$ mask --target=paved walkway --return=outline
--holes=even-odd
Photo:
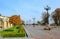
[[[39,27],[39,25],[34,27],[31,25],[30,26],[28,25],[24,27],[29,31],[30,35],[31,33],[32,38],[37,39],[60,39],[60,29],[58,28],[53,28],[49,31],[50,30],[43,30],[44,28],[45,27],[40,25]]]

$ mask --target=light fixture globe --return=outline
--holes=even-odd
[[[50,10],[51,8],[47,5],[47,6],[43,8],[46,10]]]

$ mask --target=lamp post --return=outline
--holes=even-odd
[[[35,27],[35,18],[33,18],[33,27]]]
[[[29,20],[29,25],[31,25],[31,20]]]
[[[49,24],[49,19],[48,21],[49,15],[48,11],[51,9],[48,5],[44,8],[47,12],[46,23]]]

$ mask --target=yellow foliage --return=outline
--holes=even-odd
[[[9,22],[16,25],[22,24],[22,20],[21,20],[20,16],[14,15],[9,18]]]

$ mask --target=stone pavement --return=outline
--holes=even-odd
[[[31,34],[32,38],[37,39],[60,39],[60,28],[53,28],[49,31],[50,30],[42,30],[46,27],[44,26],[39,25],[34,27],[31,25],[26,25],[25,27],[29,32]]]

